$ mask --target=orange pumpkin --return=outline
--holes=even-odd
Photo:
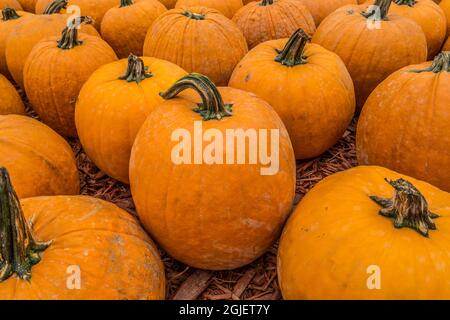
[[[75,6],[79,8],[79,12],[78,13],[84,16],[90,16],[94,21],[93,25],[99,30],[104,15],[108,10],[116,6],[117,6],[118,0],[66,0],[68,9],[71,6]],[[35,12],[39,14],[43,13],[50,3],[56,0],[37,0]]]
[[[157,0],[120,0],[120,6],[109,9],[103,17],[101,25],[101,34],[103,39],[108,42],[115,51],[119,58],[126,58],[131,53],[138,55],[142,55],[144,41],[148,30],[155,19],[168,10]]]
[[[82,33],[78,34],[76,25],[72,24],[65,28],[60,37],[49,37],[35,45],[27,60],[24,70],[24,81],[26,93],[33,108],[45,123],[64,136],[77,137],[74,118],[76,100],[83,85],[94,71],[103,65],[118,60],[112,48],[104,41],[98,37],[87,35]],[[81,19],[87,21],[84,15]]]
[[[125,183],[129,182],[128,172],[131,149],[137,133],[147,117],[162,100],[158,93],[168,88],[180,78],[187,73],[172,63],[154,58],[139,58],[130,54],[129,60],[125,59],[102,66],[96,71],[92,75],[84,85],[80,93],[76,107],[75,117],[77,130],[84,149],[91,160],[101,169],[109,175]]]
[[[168,9],[172,9],[174,8],[177,1],[178,0],[159,0],[159,2],[160,2]]]
[[[450,39],[449,41],[450,37],[449,39],[448,37],[444,44],[442,48],[442,51],[450,51]]]
[[[66,0],[55,0],[55,4],[47,14],[41,15],[36,15],[32,16],[16,26],[11,32],[10,36],[7,38],[5,54],[8,68],[15,82],[23,88],[23,70],[28,56],[35,45],[41,40],[47,37],[53,36],[57,36],[66,25],[70,16],[67,14],[56,14],[66,6]],[[83,25],[80,30],[81,32],[97,36],[99,35],[93,26],[89,25]]]
[[[0,73],[4,75],[9,78],[11,77],[7,66],[5,54],[7,37],[9,36],[15,26],[23,21],[28,16],[30,16],[30,14],[23,11],[16,11],[11,8],[6,8],[2,10],[2,19],[0,19]]]
[[[357,4],[357,0],[296,0],[306,6],[311,13],[317,26],[329,15],[337,9],[346,5],[353,5]],[[363,2],[358,2],[361,3]]]
[[[237,268],[251,262],[264,253],[277,237],[281,227],[290,212],[295,192],[295,158],[287,132],[278,116],[266,102],[247,92],[227,87],[217,89],[206,76],[192,74],[183,78],[161,96],[168,100],[153,111],[144,123],[135,140],[130,161],[130,180],[132,193],[140,219],[145,227],[166,251],[175,258],[194,267],[213,270]],[[263,156],[258,159],[257,150],[242,142],[246,135],[256,134],[262,131],[267,134],[256,142],[261,148],[278,155],[269,161]],[[201,105],[193,90],[175,96],[186,89],[195,89],[202,98]],[[269,169],[277,161],[277,167]]]
[[[431,59],[438,53],[445,39],[446,31],[446,18],[442,9],[435,3],[431,0],[394,0],[392,4],[391,11],[392,14],[396,14],[404,16],[413,20],[421,26],[426,36],[428,47],[428,58]]]
[[[450,0],[442,0],[439,4],[439,5],[444,12],[445,16],[446,16],[447,24],[447,35],[450,34]]]
[[[34,13],[35,11],[35,5],[37,0],[18,0],[18,1],[21,5],[24,11],[31,13]]]
[[[311,36],[316,29],[313,18],[307,8],[297,0],[263,0],[253,2],[240,9],[232,19],[242,31],[247,41],[249,48],[253,48],[260,43],[270,40],[283,38],[287,38],[299,28],[303,29]]]
[[[14,87],[4,76],[0,74],[0,95],[1,99],[0,108],[0,115],[13,114],[25,114],[25,108],[21,99]]]
[[[23,10],[23,9],[20,3],[16,0],[0,0],[0,10],[2,10],[6,8],[11,8],[17,10]]]
[[[242,33],[234,23],[215,10],[203,7],[185,9],[172,9],[159,17],[148,31],[144,45],[144,55],[158,58],[173,62],[189,72],[198,72],[206,75],[219,85],[226,85],[236,65],[248,51],[246,41]]]
[[[79,194],[79,184],[78,171],[72,150],[66,141],[45,125],[38,121],[25,116],[15,115],[2,115],[0,119],[0,166],[6,167],[11,175],[18,194],[20,198],[48,195]]]
[[[0,299],[34,300],[133,299],[164,299],[165,289],[164,268],[156,247],[140,226],[138,221],[123,210],[108,202],[85,196],[58,196],[30,198],[19,201],[12,186],[7,170],[0,167],[0,240],[2,244],[0,270]]]
[[[235,14],[243,5],[242,0],[177,0],[175,8],[199,7],[206,7],[217,10],[227,17],[227,18],[232,19]]]
[[[315,44],[307,44],[310,38],[301,28],[289,39],[276,40],[265,42],[249,52],[237,66],[231,78],[229,86],[254,93],[268,102],[280,116],[287,128],[292,142],[297,159],[311,158],[319,155],[335,144],[345,131],[354,115],[355,107],[355,97],[352,81],[349,74],[340,58],[335,54]]]
[[[357,6],[349,6],[339,9],[327,17],[318,28],[313,37],[312,41],[338,54],[346,65],[354,82],[358,112],[360,111],[370,93],[374,90],[377,85],[393,72],[407,65],[426,61],[427,55],[427,45],[425,36],[420,26],[409,18],[393,14],[387,14],[392,0],[376,0],[374,5],[380,7],[379,12],[365,5]]]
[[[281,237],[278,254],[278,278],[284,299],[380,299],[384,300],[411,299],[449,299],[450,289],[448,283],[450,268],[450,238],[450,194],[426,183],[381,167],[358,167],[327,177],[316,185],[302,200],[288,221]]]
[[[450,167],[450,115],[449,109],[450,97],[448,90],[450,83],[450,52],[443,52],[438,55],[434,61],[406,67],[394,73],[378,86],[370,96],[365,105],[358,124],[357,133],[357,152],[359,164],[367,164],[380,165],[425,181],[450,192],[450,171],[443,168]]]

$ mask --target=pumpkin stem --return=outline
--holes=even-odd
[[[45,9],[43,13],[44,14],[50,14],[61,13],[59,12],[63,9],[66,9],[68,4],[68,0],[55,0],[49,4]]]
[[[196,20],[203,20],[205,19],[205,15],[196,13],[186,10],[181,14],[191,19]]]
[[[268,6],[273,4],[273,0],[262,0],[260,4],[260,6]]]
[[[392,1],[398,5],[407,5],[411,7],[412,7],[418,2],[415,0],[394,0]]]
[[[304,29],[298,29],[290,38],[282,50],[277,50],[278,54],[275,59],[275,61],[287,66],[292,67],[298,65],[307,63],[306,57],[304,54],[304,50],[307,42],[311,41],[311,37],[305,33]]]
[[[2,19],[3,21],[14,20],[20,18],[20,17],[17,13],[17,12],[12,8],[7,7],[2,10]]]
[[[130,54],[128,58],[128,64],[126,72],[123,76],[119,77],[120,80],[125,80],[128,82],[133,82],[139,83],[147,78],[149,78],[153,76],[152,72],[148,72],[148,67],[144,65],[144,63],[142,59],[132,54]]]
[[[419,73],[426,72],[431,72],[435,73],[444,72],[450,72],[450,51],[444,51],[440,53],[434,58],[432,63],[430,67],[423,69],[415,69],[409,71],[411,72]]]
[[[133,1],[131,0],[120,0],[120,4],[119,7],[124,7],[133,5]]]
[[[67,49],[71,49],[77,46],[82,44],[82,41],[78,40],[78,29],[80,25],[84,23],[89,24],[93,22],[93,18],[86,16],[82,16],[73,19],[69,24],[69,25],[64,28],[62,32],[61,38],[58,42],[58,48],[65,50]]]
[[[31,268],[41,260],[40,253],[44,251],[52,242],[36,242],[33,238],[30,228],[25,219],[17,196],[12,186],[8,172],[6,168],[0,167],[0,268],[0,283],[4,281],[14,274],[23,280],[30,280],[31,276]]]
[[[187,89],[195,89],[201,97],[202,103],[198,104],[198,107],[192,111],[199,113],[205,121],[211,120],[213,119],[220,120],[224,117],[232,116],[232,104],[225,104],[219,91],[212,81],[206,76],[196,73],[192,73],[177,81],[174,85],[165,92],[161,92],[160,96],[167,100],[171,99],[177,96],[178,94]]]
[[[391,3],[392,0],[375,0],[375,3],[367,8],[368,9],[360,14],[364,16],[364,17],[369,18],[372,20],[387,20],[387,17],[388,13]]]
[[[386,199],[375,196],[369,196],[372,200],[383,208],[378,212],[383,216],[394,219],[394,227],[397,228],[407,227],[415,230],[427,238],[429,230],[436,230],[436,224],[431,220],[437,218],[440,216],[429,211],[428,204],[425,198],[416,187],[409,182],[403,179],[399,179],[394,181],[385,179],[395,190],[395,193],[392,199]]]

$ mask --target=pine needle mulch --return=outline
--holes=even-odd
[[[167,299],[209,299],[213,300],[234,299],[265,300],[280,299],[281,295],[277,280],[276,260],[278,243],[275,243],[264,255],[248,266],[236,270],[215,272],[193,269],[173,259],[161,250],[161,254],[165,265],[167,282]],[[353,122],[339,142],[332,148],[321,156],[311,160],[297,162],[297,179],[295,204],[318,182],[327,176],[339,171],[351,168],[356,165],[355,145],[355,122]],[[83,151],[78,141],[74,139],[70,141],[77,159],[81,182],[81,193],[113,202],[135,216],[136,214],[129,187],[109,177],[98,169],[89,159]]]

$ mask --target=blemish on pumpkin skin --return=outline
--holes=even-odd
[[[251,74],[247,74],[244,80],[246,82],[250,81],[251,77]]]

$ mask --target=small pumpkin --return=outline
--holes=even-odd
[[[392,14],[396,14],[404,16],[413,20],[421,26],[426,36],[428,47],[428,58],[431,59],[438,53],[445,39],[446,31],[446,18],[444,12],[436,3],[431,0],[393,0],[391,11]]]
[[[34,13],[35,11],[35,5],[37,0],[18,0],[18,1],[21,5],[24,11],[31,13]]]
[[[4,75],[9,78],[11,77],[7,66],[5,54],[7,37],[9,36],[15,26],[23,21],[28,16],[30,16],[30,14],[23,11],[17,11],[11,8],[6,8],[1,10],[0,29],[0,73]]]
[[[207,76],[218,85],[226,85],[236,64],[244,57],[248,50],[245,38],[237,26],[230,20],[226,18],[216,10],[203,7],[194,7],[187,9],[173,9],[158,17],[149,30],[145,40],[143,54],[147,56],[163,59],[175,63],[189,72],[198,72]]]
[[[242,0],[183,0],[177,0],[175,7],[177,8],[200,7],[206,7],[217,10],[227,17],[227,18],[232,19],[235,14],[239,9],[243,7]]]
[[[450,0],[442,0],[439,4],[439,5],[444,12],[445,16],[446,16],[447,24],[447,35],[449,35],[450,33]]]
[[[10,173],[18,194],[20,198],[49,195],[79,194],[79,180],[77,167],[72,150],[67,142],[61,137],[48,127],[40,122],[29,117],[18,115],[1,115],[0,120],[0,166],[6,167]]]
[[[390,300],[405,299],[448,299],[450,292],[448,277],[450,270],[450,238],[450,194],[422,181],[379,167],[369,167],[355,168],[329,176],[315,186],[302,200],[288,221],[281,237],[278,254],[278,277],[283,297],[287,299],[372,299]]]
[[[45,300],[124,299],[164,299],[165,289],[164,268],[156,246],[140,227],[139,222],[125,211],[106,201],[85,196],[56,196],[29,198],[19,201],[11,183],[7,170],[0,167],[0,239],[1,245],[0,278],[0,300]]]
[[[230,80],[229,86],[254,93],[268,102],[280,116],[286,126],[290,136],[297,159],[311,158],[319,155],[335,144],[345,131],[354,115],[355,107],[355,97],[352,81],[349,74],[340,58],[335,54],[316,44],[307,44],[310,37],[300,28],[290,39],[274,40],[263,43],[251,50],[237,66]]]
[[[78,134],[84,149],[91,160],[102,170],[112,177],[125,183],[129,182],[128,172],[131,149],[137,133],[147,117],[162,100],[158,93],[167,89],[180,78],[187,73],[176,65],[160,59],[144,57],[139,58],[131,54],[129,58],[102,66],[96,71],[92,75],[84,85],[80,93],[76,107],[75,117]]]
[[[295,158],[287,132],[278,116],[266,102],[247,92],[227,87],[217,89],[207,77],[195,73],[183,78],[161,95],[168,100],[156,108],[145,121],[135,140],[130,161],[130,181],[132,193],[140,219],[145,227],[165,250],[173,257],[193,267],[215,270],[232,269],[248,264],[264,253],[277,237],[281,227],[290,212],[295,192]],[[256,149],[247,150],[245,142],[235,140],[264,130],[267,134],[258,142],[260,149],[271,150],[274,159],[267,161],[264,156],[258,158]],[[261,163],[278,162],[277,169]],[[202,97],[200,105],[194,90]],[[185,89],[195,89],[188,91],[177,97]],[[217,139],[213,148],[211,139]],[[180,149],[180,143],[186,147]],[[193,147],[189,142],[192,138]]]
[[[144,41],[148,30],[155,19],[168,10],[157,0],[120,0],[120,6],[109,9],[103,17],[101,25],[101,33],[102,37],[115,51],[119,58],[126,58],[131,53],[139,56],[142,55]]]
[[[1,99],[0,108],[0,115],[13,114],[25,114],[25,108],[23,103],[19,95],[12,84],[7,80],[7,78],[0,74],[0,95]]]
[[[450,168],[450,114],[448,110],[450,103],[450,97],[447,92],[450,85],[450,52],[444,52],[437,55],[433,62],[428,62],[417,65],[408,66],[394,73],[379,85],[370,96],[365,105],[358,124],[357,133],[357,150],[358,160],[360,164],[380,165],[428,182],[446,191],[450,191],[450,171],[445,168]]]
[[[393,72],[405,66],[426,61],[427,57],[427,43],[424,33],[419,25],[409,18],[393,14],[388,14],[392,0],[376,0],[374,4],[378,10],[365,5],[344,7],[331,14],[321,23],[313,37],[312,41],[338,54],[346,65],[354,82],[358,112],[360,111],[370,93],[374,90],[377,85]]]
[[[311,13],[317,26],[329,15],[337,9],[346,5],[356,5],[358,1],[354,0],[296,0],[306,6]],[[363,2],[358,2],[361,3]]]
[[[47,37],[53,36],[57,36],[66,25],[70,15],[66,14],[58,14],[67,4],[67,0],[55,0],[54,4],[45,14],[32,16],[16,26],[11,32],[10,36],[7,38],[5,54],[8,68],[15,82],[23,88],[23,70],[28,56],[35,45],[41,40]],[[80,31],[91,35],[99,36],[95,28],[90,25],[82,25]]]
[[[247,41],[249,48],[252,48],[265,41],[283,38],[287,38],[293,34],[297,29],[302,28],[311,36],[316,29],[313,18],[307,8],[297,0],[263,0],[252,2],[240,9],[232,19],[242,31]]]
[[[103,65],[118,60],[112,48],[99,37],[78,33],[77,25],[73,23],[64,29],[61,36],[46,38],[35,45],[28,58],[24,70],[24,78],[25,90],[29,100],[34,109],[45,123],[64,136],[71,137],[77,136],[74,118],[76,100],[83,85],[94,71]],[[83,23],[90,22],[89,18],[83,16],[80,18]]]

